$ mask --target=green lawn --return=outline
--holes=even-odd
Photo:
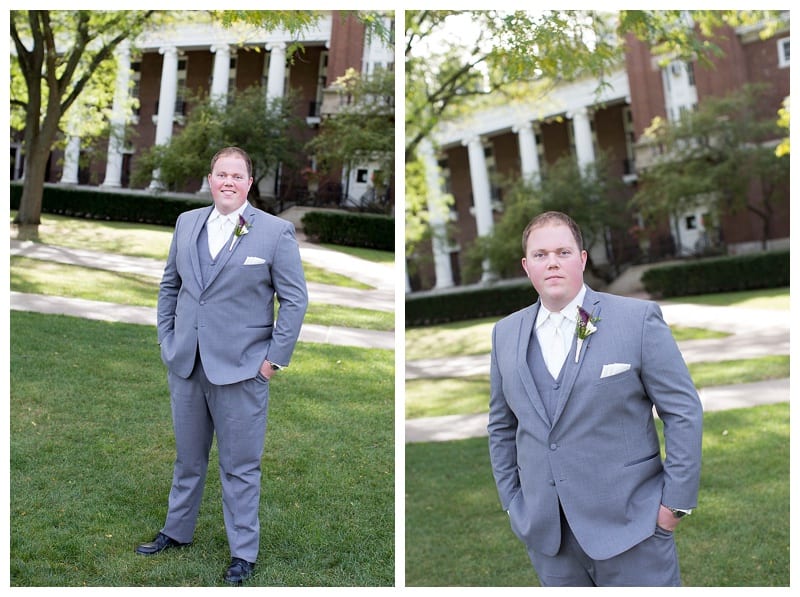
[[[156,307],[160,280],[151,276],[139,275],[109,271],[16,256],[12,256],[10,274],[11,290],[20,292],[79,298],[115,303],[151,307]],[[317,303],[311,303],[304,321],[311,324],[372,329],[382,331],[394,330],[394,313],[374,310]]]
[[[744,308],[778,310],[790,310],[790,297],[789,288],[769,289],[690,296],[666,300],[667,303],[676,303],[718,306],[735,306]]]
[[[167,227],[142,224],[88,220],[42,213],[37,242],[71,248],[98,251],[130,256],[166,260],[174,229]],[[336,273],[308,264],[303,264],[307,281],[370,290],[371,286]],[[344,252],[376,263],[391,263],[394,259],[393,253],[389,252],[330,245],[322,245],[327,248]],[[15,212],[11,212],[12,220]]]
[[[405,339],[406,345],[405,349],[406,359],[410,361],[434,357],[445,357],[487,354],[491,351],[491,337],[493,326],[500,318],[484,318],[480,319],[455,322],[427,327],[406,329]],[[731,335],[711,330],[676,326],[672,330],[676,341],[715,338],[720,338]]]
[[[438,378],[405,380],[405,416],[409,419],[414,418],[461,414],[488,413],[490,383],[488,375],[477,375],[459,378]],[[697,388],[746,383],[771,379],[782,379],[790,376],[790,359],[788,355],[774,355],[758,358],[712,362],[690,363],[688,367],[693,380]]]
[[[789,586],[789,404],[779,404],[754,408],[706,413],[705,418],[703,468],[698,508],[676,531],[684,586],[756,587]],[[538,581],[522,544],[516,539],[499,504],[489,462],[486,438],[438,443],[408,444],[406,448],[406,486],[405,581],[407,586],[536,586]]]
[[[210,463],[208,481],[193,546],[146,559],[133,553],[135,544],[151,539],[164,522],[174,451],[166,373],[159,357],[154,328],[14,311],[10,312],[10,586],[218,586],[230,556],[222,520],[220,491],[215,452]],[[261,509],[261,554],[251,586],[391,586],[394,582],[394,357],[392,351],[300,343],[290,368],[272,381]]]

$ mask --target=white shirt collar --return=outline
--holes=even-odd
[[[245,201],[238,209],[226,215],[221,214],[217,209],[215,205],[207,221],[210,223],[215,221],[220,218],[224,218],[227,219],[235,224],[239,222],[239,217],[249,205],[249,202]]]
[[[559,312],[567,319],[574,322],[577,322],[577,307],[582,305],[586,292],[586,287],[584,283],[576,296]],[[535,327],[538,329],[547,319],[551,312],[542,305],[540,305],[535,323]]]

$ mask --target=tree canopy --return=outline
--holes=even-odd
[[[760,23],[762,39],[771,36],[786,19],[786,14],[780,11],[699,10],[633,11],[627,10],[616,13],[600,11],[451,11],[407,10],[405,27],[406,93],[405,127],[406,187],[406,219],[416,223],[406,229],[407,254],[412,254],[425,235],[427,193],[424,181],[412,181],[411,177],[425,175],[416,150],[423,139],[430,139],[440,122],[455,119],[478,110],[489,102],[507,102],[516,97],[544,96],[558,83],[584,78],[596,79],[598,92],[605,86],[608,76],[623,65],[624,40],[629,33],[650,44],[654,54],[666,61],[675,59],[707,61],[722,53],[714,35],[721,25],[733,26]]]
[[[776,149],[784,133],[778,123],[778,113],[764,113],[763,86],[748,85],[723,97],[707,97],[695,111],[685,113],[676,123],[658,119],[647,129],[641,140],[643,145],[662,148],[662,152],[640,174],[640,186],[633,200],[633,207],[648,219],[677,214],[702,205],[717,217],[746,209],[762,221],[762,242],[766,244],[775,204],[785,196],[789,181],[789,154],[776,155]],[[760,192],[754,195],[754,184]]]
[[[282,28],[295,37],[316,26],[327,11],[253,11],[247,10],[183,11],[11,10],[10,29],[12,42],[10,99],[12,129],[20,131],[25,162],[23,189],[15,224],[35,230],[39,223],[46,168],[51,150],[71,135],[83,137],[84,142],[107,133],[116,71],[115,51],[125,40],[133,40],[145,30],[157,28],[187,18],[214,21],[226,26],[241,23],[269,30]],[[344,16],[351,12],[367,27],[368,32],[387,40],[391,35],[382,18],[383,11],[344,11]],[[300,48],[301,44],[292,44],[287,53]]]

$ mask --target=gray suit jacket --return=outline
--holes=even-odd
[[[214,275],[204,285],[200,269],[197,238],[214,206],[189,211],[179,215],[160,287],[157,312],[158,337],[162,360],[173,373],[185,379],[192,373],[198,349],[208,378],[213,384],[222,385],[254,378],[265,359],[282,366],[288,365],[300,331],[307,304],[307,289],[293,224],[248,205],[242,214],[249,225],[248,233],[238,237],[231,251],[228,242],[219,253]],[[277,297],[279,305],[277,320],[273,303]]]
[[[489,435],[490,457],[502,507],[509,512],[513,532],[530,548],[550,556],[558,552],[561,541],[559,503],[579,543],[589,556],[600,561],[620,554],[653,534],[660,504],[687,509],[696,507],[701,462],[702,406],[680,352],[656,304],[587,290],[583,307],[599,319],[596,331],[584,341],[578,364],[566,370],[551,426],[525,357],[540,303],[516,312],[496,324],[493,333]],[[662,461],[659,440],[653,417],[653,405],[663,422],[667,457]],[[621,364],[622,373],[601,377],[605,365]],[[575,341],[567,359],[575,359]]]

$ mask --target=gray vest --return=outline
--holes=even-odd
[[[205,224],[198,235],[197,246],[201,273],[204,285],[207,280],[211,279],[214,273],[214,269],[229,245],[230,237],[214,259],[211,258],[208,245],[208,240],[207,227]]]
[[[535,383],[538,392],[542,400],[551,423],[551,425],[555,414],[563,382],[567,369],[575,366],[574,359],[575,340],[574,339],[559,373],[558,379],[554,379],[547,367],[544,360],[535,327],[533,328],[527,351],[527,362]]]

